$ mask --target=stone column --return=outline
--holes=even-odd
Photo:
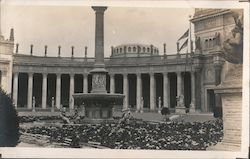
[[[88,74],[83,74],[83,93],[88,93]]]
[[[47,103],[47,73],[44,73],[43,75],[42,90],[42,109],[46,109]]]
[[[182,81],[181,72],[177,72],[176,75],[177,73],[177,96],[178,98],[181,94],[182,96]]]
[[[14,73],[13,89],[13,101],[16,108],[17,108],[18,94],[18,73]]]
[[[196,99],[195,96],[195,73],[193,70],[191,73],[191,98],[190,111],[193,110],[195,110],[196,101],[194,100]]]
[[[123,105],[123,109],[128,109],[128,76],[127,78],[128,74],[123,74],[123,94],[125,95]]]
[[[155,82],[154,73],[150,73],[150,110],[155,110]]]
[[[92,8],[95,12],[96,16],[95,27],[95,63],[95,67],[104,67],[104,13],[107,8],[108,7],[92,7]]]
[[[74,101],[73,97],[74,91],[74,74],[70,74],[70,84],[69,99],[69,106],[70,110],[73,110],[74,108]]]
[[[137,104],[136,102],[137,107],[136,105],[136,111],[139,111],[141,108],[141,104],[142,90],[141,75],[139,72],[137,75],[137,84],[136,82],[137,86],[136,92],[137,90],[136,95],[136,100]]]
[[[115,93],[115,83],[114,74],[110,74],[110,92],[111,94]]]
[[[169,109],[169,95],[170,97],[169,90],[169,82],[168,73],[164,73],[163,76],[163,100],[164,104],[163,102],[163,107],[168,107]]]
[[[195,102],[196,111],[200,111],[202,110],[201,105],[201,96],[202,98],[201,93],[202,89],[201,88],[201,81],[202,83],[201,79],[201,75],[202,71],[201,68],[196,68],[195,71],[196,72],[195,77],[196,75],[195,82],[195,88],[197,91],[195,92],[196,96],[195,95],[196,99],[196,104]]]
[[[60,109],[61,101],[61,74],[57,74],[56,77],[56,106],[59,110]]]
[[[33,73],[28,73],[28,90],[27,103],[27,107],[28,109],[32,109],[32,101],[33,91],[32,93],[33,89]]]

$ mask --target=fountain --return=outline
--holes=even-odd
[[[113,107],[116,105],[122,104],[123,99],[125,95],[119,94],[115,94],[107,93],[106,88],[106,76],[109,72],[105,69],[104,58],[104,12],[107,8],[108,7],[103,7],[95,6],[91,8],[95,11],[96,15],[95,34],[95,62],[93,67],[95,67],[90,72],[92,75],[92,89],[90,93],[79,93],[73,94],[74,101],[75,105],[82,107],[84,109],[85,119],[92,121],[99,121],[108,120],[112,119],[113,115]]]

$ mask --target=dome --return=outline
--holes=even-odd
[[[142,56],[159,55],[159,49],[156,47],[152,45],[138,44],[126,44],[122,45],[119,45],[115,47],[112,47],[112,52],[111,56],[114,57],[129,57]]]

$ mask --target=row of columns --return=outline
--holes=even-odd
[[[169,99],[170,93],[170,82],[168,77],[168,73],[163,73],[163,107],[169,107],[170,103]],[[155,105],[156,97],[156,85],[154,75],[154,73],[150,73],[150,109],[153,110],[157,107]],[[140,73],[137,73],[136,76],[137,85],[136,92],[136,109],[139,110],[141,109],[142,101],[141,102],[142,96],[142,78]],[[128,74],[123,74],[123,93],[125,96],[123,106],[124,109],[127,109],[129,106],[128,97],[129,99],[129,91]],[[27,105],[28,109],[32,109],[32,104],[33,82],[33,73],[28,73],[28,88]],[[61,74],[56,74],[56,97],[55,102],[56,100],[55,106],[60,109],[61,101]],[[42,108],[46,110],[47,94],[47,75],[48,74],[44,73],[42,83]],[[74,74],[70,74],[70,78],[69,99],[69,108],[74,110],[74,101],[72,96],[74,93]],[[18,89],[18,73],[15,73],[13,83],[13,97],[14,103],[17,107]],[[191,71],[191,105],[195,107],[195,73]],[[183,80],[181,76],[181,72],[177,72],[177,97],[183,94],[182,86]],[[87,74],[83,74],[83,93],[88,93],[88,79]],[[115,83],[114,74],[110,74],[110,93],[115,93]]]
[[[163,106],[165,107],[169,107],[170,105],[169,97],[170,95],[170,85],[169,87],[170,82],[168,77],[168,73],[164,73],[163,76]],[[156,86],[155,82],[154,73],[150,73],[150,109],[153,110],[157,107],[155,105],[156,97]],[[137,87],[136,90],[136,109],[139,110],[141,109],[142,99],[141,101],[142,95],[142,83],[141,74],[139,73],[137,74],[136,75]],[[123,109],[127,109],[128,107],[128,99],[129,95],[128,94],[129,92],[128,87],[129,89],[128,82],[128,74],[123,74],[123,93],[125,96],[123,105]],[[193,72],[191,72],[191,106],[194,107],[195,105],[195,73]],[[177,96],[183,95],[182,86],[183,80],[181,76],[181,72],[177,72]],[[110,77],[110,93],[114,93],[115,88],[114,87],[115,85],[114,80],[114,74],[111,74]]]
[[[32,105],[33,87],[33,73],[29,73],[28,76],[28,84],[27,107],[28,109],[32,109]],[[59,110],[61,103],[61,74],[56,74],[56,96],[55,101],[56,101],[55,105]],[[49,74],[45,73],[43,74],[42,87],[42,109],[46,109],[47,101],[47,75]],[[74,103],[72,95],[74,94],[74,74],[70,74],[70,80],[69,97],[69,101],[70,109],[73,109],[74,107]],[[13,88],[13,101],[15,105],[16,106],[17,106],[18,92],[18,73],[14,73]],[[87,74],[84,74],[83,77],[83,84],[84,82],[83,89],[83,93],[88,93],[88,87],[87,89],[88,83],[88,81]]]

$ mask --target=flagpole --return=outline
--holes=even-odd
[[[192,43],[191,30],[191,21],[190,21],[192,16],[190,14],[189,17],[189,45],[190,43],[189,48],[189,53],[193,52],[192,51],[191,48],[192,50],[192,45],[191,47]]]
[[[190,33],[189,31],[190,45],[190,56],[191,62],[188,64],[190,64],[191,72],[193,71],[192,68],[192,61],[191,56],[193,49],[192,51],[193,45],[192,47],[193,43],[192,41],[191,28],[192,30],[191,25],[191,21],[192,15],[189,15],[189,27]]]

